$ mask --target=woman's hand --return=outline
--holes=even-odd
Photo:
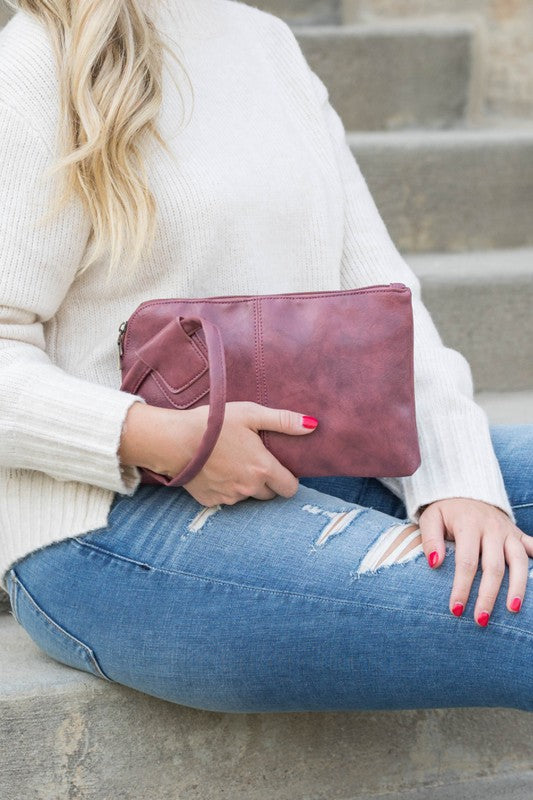
[[[265,500],[271,499],[278,495],[291,498],[296,492],[299,485],[298,479],[269,452],[259,435],[259,430],[268,430],[293,435],[303,435],[311,433],[317,425],[314,418],[289,410],[271,408],[249,401],[234,401],[226,403],[223,427],[212,453],[202,469],[184,488],[201,504],[209,506],[217,504],[234,504],[249,497]],[[207,423],[208,406],[202,406],[189,410],[187,450],[190,458],[194,454]]]
[[[264,445],[259,430],[269,430],[291,435],[307,435],[316,428],[317,422],[314,418],[291,410],[270,408],[253,402],[233,401],[226,403],[223,426],[213,451],[202,469],[184,487],[201,505],[232,504],[251,496],[260,499],[271,499],[278,495],[290,498],[297,492],[299,480],[274,457]],[[123,428],[119,450],[120,461],[124,464],[135,464],[171,478],[179,473],[195,454],[207,424],[209,405],[183,410],[162,408],[135,401],[129,409]]]
[[[509,588],[506,604],[509,611],[517,612],[522,604],[526,589],[529,568],[528,557],[533,557],[533,537],[522,532],[502,509],[480,500],[464,498],[448,498],[428,504],[420,516],[418,524],[421,532],[423,548],[430,566],[437,567],[442,563],[445,556],[444,538],[455,542],[455,575],[450,598],[450,611],[459,617],[467,602],[481,554],[482,575],[474,611],[474,619],[482,626],[487,626],[505,571],[505,564],[509,564]]]

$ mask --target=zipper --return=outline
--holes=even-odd
[[[122,358],[124,351],[123,346],[123,342],[128,322],[125,321],[120,324],[117,342],[118,349],[119,353],[119,357]],[[400,282],[393,282],[388,284],[384,284],[384,286],[390,286],[390,287],[403,289],[407,287],[405,284]]]
[[[123,349],[123,340],[126,330],[127,325],[127,321],[125,321],[120,324],[119,328],[119,332],[117,342],[119,353],[119,358],[122,358],[124,350]]]

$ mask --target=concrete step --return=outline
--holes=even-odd
[[[491,423],[496,424],[533,424],[533,390],[524,390],[515,392],[491,392],[487,391],[477,392],[475,396],[476,402],[485,409]]]
[[[368,796],[368,800],[503,800],[530,800],[533,793],[533,772],[530,771],[515,775],[507,775],[456,782],[448,785],[417,789],[412,791],[397,793],[397,792]]]
[[[4,0],[0,0],[0,27],[4,25],[12,15],[14,13],[11,8],[7,6],[4,2]]]
[[[464,119],[468,107],[472,52],[471,47],[472,32],[468,26],[455,24],[434,26],[430,24],[406,23],[399,25],[390,23],[375,25],[315,25],[292,27],[309,64],[329,88],[331,102],[341,117],[347,130],[369,130],[425,127],[438,129],[451,127]]]
[[[508,250],[444,254],[406,254],[405,259],[420,279],[423,299],[446,345],[460,351],[470,363],[476,391],[533,389],[533,247]]]
[[[533,118],[533,60],[531,56],[533,49],[533,3],[528,0],[417,0],[342,0],[342,16],[344,21],[352,23],[370,22],[374,24],[384,21],[398,20],[402,21],[420,18],[434,22],[469,22],[477,31],[476,59],[478,68],[479,109],[484,112]]]
[[[373,712],[235,714],[213,713],[172,704],[55,662],[41,651],[9,614],[0,616],[0,796],[6,800],[66,800],[75,797],[81,800],[232,800],[359,800],[381,794],[400,799],[403,791],[420,790],[419,798],[451,798],[446,792],[459,781],[468,781],[468,795],[460,791],[454,797],[496,799],[489,786],[517,788],[514,794],[505,791],[506,799],[525,800],[533,786],[530,770],[533,715],[518,710],[498,708],[463,708]]]
[[[342,0],[245,0],[248,4],[266,11],[280,17],[291,24],[306,23],[341,23],[341,10]]]
[[[533,132],[532,128],[498,129],[464,129],[445,131],[414,131],[365,133],[347,132],[346,138],[359,164],[394,241],[402,252],[456,252],[497,248],[527,247],[533,245],[532,203],[533,193]]]

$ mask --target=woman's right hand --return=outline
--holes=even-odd
[[[298,412],[272,408],[248,401],[226,402],[224,422],[217,442],[203,469],[183,487],[202,505],[234,504],[248,497],[271,499],[277,495],[292,497],[298,489],[298,479],[274,457],[264,445],[257,431],[270,430],[292,435],[306,435],[316,428],[316,420]],[[179,473],[195,454],[207,425],[208,405],[185,410],[161,408],[138,402],[130,407],[123,430],[119,453],[122,463],[144,467],[170,478]]]

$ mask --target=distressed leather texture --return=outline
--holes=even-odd
[[[399,282],[348,290],[178,299],[152,299],[140,304],[127,321],[120,359],[123,390],[142,396],[151,405],[182,410],[210,403],[208,425],[195,457],[180,474],[170,478],[140,467],[141,482],[181,486],[197,474],[210,455],[218,437],[226,402],[244,400],[315,416],[319,427],[304,437],[261,430],[262,443],[297,477],[331,475],[393,477],[412,475],[421,462],[415,415],[413,320],[410,288]]]

